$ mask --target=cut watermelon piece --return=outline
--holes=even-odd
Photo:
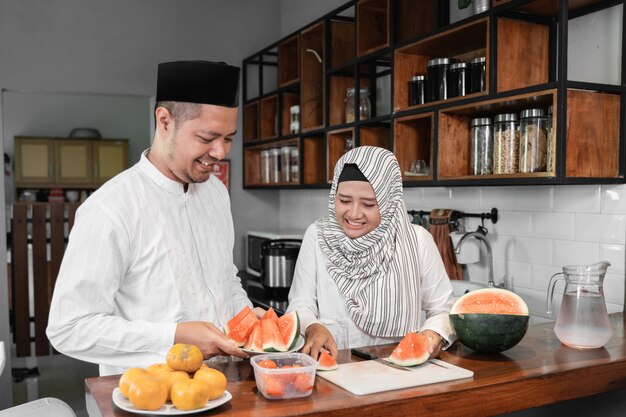
[[[338,369],[338,364],[326,350],[322,349],[320,355],[318,359],[318,365],[317,369],[321,371],[328,371]]]
[[[244,346],[254,326],[258,321],[258,319],[252,310],[247,306],[225,325],[225,333],[230,339],[236,342],[237,346],[241,347]]]
[[[300,324],[299,319],[297,312],[293,311],[282,315],[278,320],[278,325],[282,339],[284,343],[287,348],[287,350],[291,350],[295,347],[299,337]]]
[[[405,335],[405,336],[399,343],[388,358],[389,361],[398,365],[405,366],[413,366],[421,364],[428,360],[430,356],[428,338],[421,334],[410,332]]]
[[[262,318],[263,319],[270,319],[276,321],[280,318],[278,316],[276,313],[271,306],[266,312]]]
[[[262,352],[263,350],[263,335],[261,322],[260,320],[255,323],[249,336],[246,343],[245,342],[244,348],[251,351]]]
[[[287,351],[287,347],[284,342],[279,329],[277,322],[271,319],[261,319],[260,321],[262,330],[263,346],[263,351],[270,352],[283,352]]]

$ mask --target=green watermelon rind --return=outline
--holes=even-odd
[[[510,349],[519,343],[525,335],[529,324],[529,315],[501,314],[481,314],[473,313],[471,314],[450,314],[450,322],[459,340],[462,344],[475,351],[481,353],[498,353]]]

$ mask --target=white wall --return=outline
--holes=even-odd
[[[279,29],[280,4],[278,0],[177,0],[111,0],[104,2],[93,0],[1,0],[0,5],[0,89],[21,94],[48,95],[45,100],[52,101],[59,95],[70,97],[72,101],[100,96],[121,97],[151,97],[155,95],[157,63],[170,60],[197,59],[217,60],[240,66],[243,58],[273,42],[281,36]],[[237,141],[231,153],[231,198],[237,238],[235,257],[237,264],[243,264],[243,232],[260,219],[265,224],[278,223],[276,194],[260,192],[243,192],[242,187],[242,141]],[[20,134],[67,134],[68,119],[60,120],[54,133],[41,130],[41,125],[29,123],[40,118],[46,121],[46,115],[41,113],[41,106],[34,106],[29,114],[11,115],[11,120],[0,120],[1,143],[12,143],[14,131]],[[0,339],[9,340],[6,273],[0,275]],[[5,371],[0,379],[0,410],[11,404],[10,372]],[[140,116],[136,126],[144,130],[153,123],[149,104],[145,114]],[[96,127],[104,134],[117,128],[108,121]],[[4,239],[0,239],[0,264],[6,264]],[[0,235],[4,236],[4,222],[0,222]],[[152,138],[138,138],[142,145]],[[1,204],[0,215],[4,219],[4,204]]]

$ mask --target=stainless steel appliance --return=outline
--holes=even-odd
[[[262,282],[265,287],[274,288],[283,288],[290,287],[292,281],[296,263],[301,244],[301,240],[295,240],[283,239],[281,240],[268,240],[263,243],[261,248],[262,258]]]
[[[263,268],[263,264],[262,247],[265,242],[275,240],[302,240],[304,234],[304,230],[294,229],[288,229],[284,230],[264,231],[248,231],[246,239],[246,249],[247,257],[246,272],[252,276],[260,278]]]

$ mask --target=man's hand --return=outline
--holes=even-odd
[[[328,350],[333,358],[337,360],[338,354],[338,349],[335,341],[332,335],[326,327],[318,323],[310,325],[306,330],[306,342],[301,351],[302,353],[309,354],[313,359],[317,360],[322,348],[324,348]]]
[[[434,358],[438,356],[441,351],[443,342],[443,339],[436,331],[426,329],[420,332],[420,333],[428,338],[429,342],[429,346],[430,358]]]
[[[175,343],[183,343],[192,344],[198,347],[202,352],[205,359],[218,355],[232,355],[244,358],[248,357],[246,353],[242,350],[219,329],[211,323],[207,322],[184,322],[177,324],[175,335]]]

